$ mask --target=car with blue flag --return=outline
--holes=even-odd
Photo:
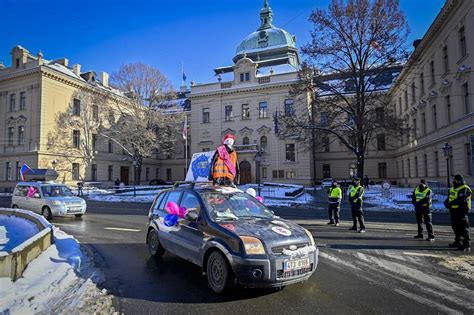
[[[319,251],[310,232],[297,224],[277,216],[256,198],[236,188],[212,185],[209,183],[179,182],[171,189],[160,192],[155,199],[149,211],[146,241],[151,256],[159,257],[168,251],[201,267],[211,289],[217,293],[222,293],[236,284],[246,287],[273,287],[280,288],[287,285],[308,280],[317,268]]]

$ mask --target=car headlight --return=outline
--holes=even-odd
[[[261,241],[258,239],[254,237],[246,236],[241,236],[240,238],[242,241],[244,245],[245,251],[247,255],[263,255],[265,254],[265,250],[263,245]]]
[[[63,205],[63,202],[62,201],[54,200],[52,202],[53,205]]]
[[[311,246],[315,246],[315,242],[313,237],[310,231],[306,229],[304,229],[307,235],[310,240],[310,244]]]

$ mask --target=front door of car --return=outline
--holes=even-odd
[[[180,229],[178,235],[182,241],[185,248],[188,252],[192,261],[198,264],[201,262],[200,255],[200,250],[202,246],[204,237],[203,231],[199,230],[200,219],[201,205],[198,198],[194,192],[184,192],[180,203],[180,207],[184,207],[188,211],[195,211],[198,215],[197,221],[191,221],[186,217],[179,220]]]

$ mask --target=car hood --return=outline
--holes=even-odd
[[[78,197],[72,196],[59,196],[55,197],[49,197],[46,199],[50,200],[54,200],[69,203],[81,203],[83,199]]]
[[[234,233],[239,236],[252,236],[259,239],[269,246],[299,243],[310,242],[304,229],[300,226],[292,222],[279,218],[268,219],[254,218],[246,218],[233,221],[217,222],[220,226]]]

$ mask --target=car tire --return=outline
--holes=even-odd
[[[82,218],[83,214],[75,214],[75,217],[79,219],[80,218]]]
[[[45,206],[47,207],[43,207],[42,212],[42,216],[48,220],[51,220],[53,217],[52,213],[49,207]]]
[[[12,207],[10,208],[17,209],[18,209],[18,206],[16,205],[12,205]]]
[[[231,268],[230,268],[227,260],[223,254],[219,251],[215,249],[209,256],[207,260],[206,268],[206,272],[208,281],[210,287],[215,293],[220,294],[225,292],[229,290],[231,286],[233,277]]]
[[[159,240],[158,233],[155,229],[150,229],[147,236],[147,240],[148,248],[149,252],[152,257],[157,258],[161,257],[164,253],[165,251],[161,244]]]

